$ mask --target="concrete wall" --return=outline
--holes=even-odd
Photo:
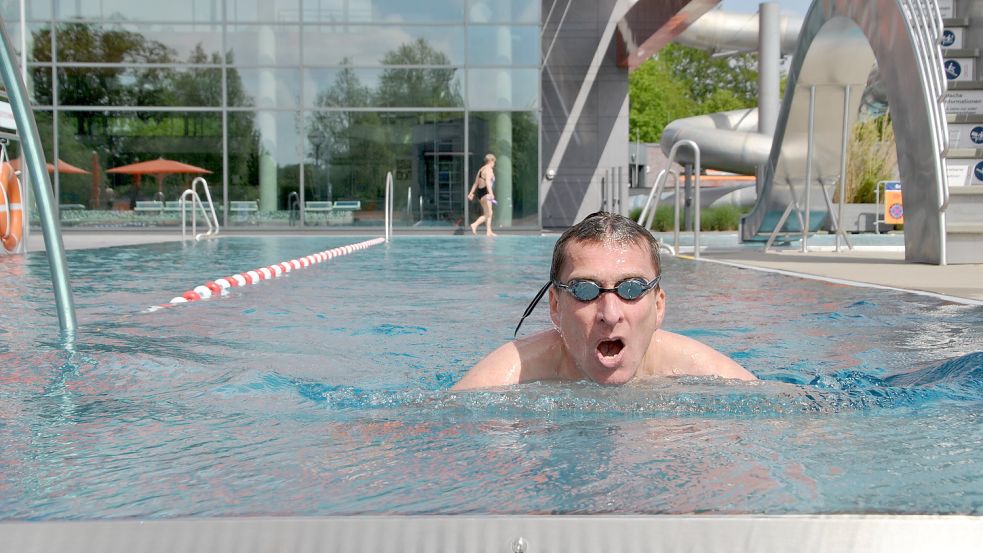
[[[627,4],[622,0],[599,0],[595,2],[572,2],[561,27],[558,25],[564,2],[553,12],[551,20],[544,21],[543,50],[545,57],[555,35],[555,41],[545,61],[541,77],[542,97],[541,145],[543,173],[552,167],[557,173],[553,181],[542,179],[540,189],[541,220],[543,228],[557,228],[570,226],[600,207],[601,195],[599,179],[594,179],[596,173],[608,167],[626,165],[628,157],[628,69],[617,65],[616,41],[608,30],[613,18],[620,19]],[[550,166],[570,119],[575,119],[567,137],[566,148],[554,166]],[[603,52],[603,60],[594,76],[590,71],[591,63],[599,49]],[[579,113],[574,109],[583,87],[586,98]],[[543,18],[549,13],[552,1],[544,0],[542,7]],[[610,38],[604,44],[599,44],[606,35]]]

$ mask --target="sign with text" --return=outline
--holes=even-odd
[[[885,183],[884,201],[885,201],[884,223],[889,224],[904,224],[901,185],[900,181],[890,181]]]

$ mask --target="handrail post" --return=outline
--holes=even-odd
[[[392,236],[393,198],[394,189],[392,172],[391,172],[387,172],[385,186],[384,211],[384,231],[385,241],[389,242]]]
[[[67,270],[67,263],[52,191],[43,151],[38,134],[36,123],[30,108],[26,86],[16,69],[18,65],[12,54],[11,42],[1,18],[0,21],[0,72],[10,103],[25,159],[39,214],[52,281],[60,327],[64,334],[72,333],[78,328],[73,298]],[[27,222],[27,201],[23,201],[25,225]],[[28,32],[22,28],[22,34]]]
[[[807,141],[806,175],[805,190],[805,200],[804,198],[805,209],[804,222],[802,226],[801,251],[805,254],[808,250],[808,236],[810,231],[812,170],[813,155],[814,147],[814,129],[815,99],[816,85],[810,85],[808,120]]]

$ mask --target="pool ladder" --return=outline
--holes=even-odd
[[[219,231],[219,225],[213,203],[207,183],[203,177],[196,177],[192,183],[192,187],[182,194],[179,201],[179,207],[181,211],[182,229],[182,240],[187,240],[187,223],[186,219],[187,211],[187,202],[191,202],[191,233],[195,241],[214,237]],[[208,230],[203,233],[197,233],[197,226],[196,207],[201,210],[203,216],[208,226]],[[202,201],[197,189],[199,182],[202,186],[207,200],[207,207]]]
[[[648,230],[654,221],[657,206],[668,176],[672,175],[674,183],[674,240],[672,248],[662,243],[662,247],[670,251],[672,255],[676,255],[680,248],[680,186],[678,173],[672,168],[678,149],[683,146],[689,147],[693,150],[694,166],[694,190],[693,257],[698,259],[700,254],[701,210],[700,202],[701,192],[701,183],[700,178],[701,168],[700,151],[699,147],[694,141],[686,139],[676,142],[672,147],[668,156],[666,169],[660,171],[637,222]]]
[[[384,213],[384,230],[385,240],[388,244],[392,236],[393,216],[393,207],[394,185],[392,171],[387,172],[385,184]]]

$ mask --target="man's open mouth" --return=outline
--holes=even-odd
[[[597,347],[597,351],[600,356],[606,358],[610,358],[617,357],[624,348],[624,342],[620,339],[615,339],[611,340],[605,340],[600,342]]]

